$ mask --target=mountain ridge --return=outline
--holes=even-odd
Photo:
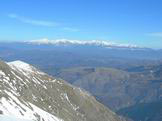
[[[162,83],[161,79],[161,69],[162,69],[160,65],[149,66],[136,68],[132,68],[128,69],[130,71],[118,69],[106,67],[84,67],[86,66],[70,68],[63,69],[59,71],[55,74],[56,77],[61,78],[66,80],[70,83],[74,85],[82,88],[88,91],[92,94],[103,104],[107,106],[113,110],[115,110],[143,102],[144,103],[156,101],[161,99],[161,94],[162,92],[161,87]],[[135,72],[132,71],[134,70]]]

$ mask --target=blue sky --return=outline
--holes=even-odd
[[[98,39],[101,40],[107,40],[118,43],[124,43],[135,44],[141,46],[156,48],[162,48],[162,0],[1,0],[0,5],[0,41],[20,41],[38,39],[44,38],[53,39],[59,39],[63,38],[67,39],[90,40]]]

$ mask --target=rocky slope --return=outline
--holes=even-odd
[[[16,62],[7,63],[0,61],[0,114],[5,115],[12,116],[23,119],[38,121],[120,121],[124,120],[95,100],[95,98],[85,91],[82,90],[71,85],[60,79],[56,79],[38,70],[34,67],[28,64],[21,61],[14,61]]]

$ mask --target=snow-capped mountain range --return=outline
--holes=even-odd
[[[126,44],[118,44],[113,42],[100,40],[91,40],[87,41],[83,40],[76,40],[62,39],[50,40],[46,38],[43,39],[42,39],[27,41],[27,43],[38,44],[38,45],[42,44],[46,44],[59,45],[88,45],[97,46],[108,47],[112,48],[110,47],[126,48],[141,48],[136,45]]]
[[[20,119],[19,121],[23,120],[36,121],[125,121],[119,117],[114,113],[104,106],[96,101],[94,97],[87,92],[73,86],[60,79],[57,79],[48,75],[44,73],[32,66],[24,62],[20,61],[16,61],[7,63],[0,61],[0,119],[4,119],[7,118],[7,120],[13,119],[14,120]]]

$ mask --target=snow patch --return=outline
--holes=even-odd
[[[15,61],[7,63],[8,65],[12,67],[16,67],[20,69],[22,69],[29,72],[33,72],[32,68],[33,67],[28,64],[22,61],[16,60],[18,61]]]
[[[11,62],[6,63],[13,69],[13,70],[21,72],[22,74],[28,77],[29,75],[33,74],[46,75],[46,74],[40,71],[31,65],[19,60]]]
[[[64,121],[60,119],[45,111],[30,103],[20,101],[17,97],[15,97],[12,93],[5,91],[8,96],[9,96],[8,99],[7,99],[3,97],[0,100],[1,104],[0,102],[0,108],[3,113],[3,115],[8,116],[13,116],[20,119],[36,121]]]
[[[0,76],[5,76],[5,74],[1,69],[0,72]]]

